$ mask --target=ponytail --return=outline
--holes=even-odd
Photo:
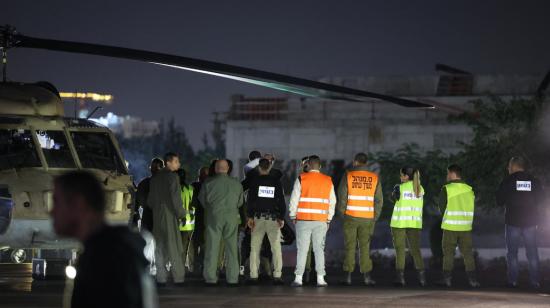
[[[419,198],[422,192],[421,189],[420,177],[420,173],[418,169],[415,169],[413,175],[413,189],[416,197]]]
[[[416,197],[419,198],[422,193],[421,185],[420,180],[420,171],[417,169],[410,167],[405,167],[400,170],[401,174],[408,176],[409,180],[413,181],[413,189]]]

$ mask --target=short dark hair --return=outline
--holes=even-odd
[[[319,156],[315,155],[310,155],[308,159],[308,163],[310,167],[315,167],[319,168],[321,165],[321,160]]]
[[[527,165],[526,161],[523,157],[519,156],[515,156],[510,159],[509,164],[514,165],[522,169],[525,169]]]
[[[362,152],[361,153],[357,153],[354,158],[354,160],[358,163],[363,165],[367,164],[368,158],[367,154],[366,154]]]
[[[301,161],[303,163],[307,161],[308,161],[309,157],[310,156],[306,156],[302,158]]]
[[[269,171],[270,167],[271,167],[271,163],[268,159],[264,158],[261,158],[259,162],[259,169],[263,171]]]
[[[164,162],[161,158],[157,157],[156,157],[152,159],[150,165],[151,169],[156,169],[154,168],[160,169],[164,168]]]
[[[259,151],[255,150],[249,153],[249,157],[248,155],[250,161],[254,160],[258,158],[261,158],[261,153]]]
[[[448,166],[447,170],[454,173],[459,177],[463,176],[462,175],[462,168],[457,164],[452,164]]]
[[[169,152],[164,155],[164,162],[168,162],[175,158],[175,157],[179,157],[180,156],[176,153],[174,152]]]
[[[103,213],[106,208],[106,198],[104,188],[95,175],[87,171],[78,170],[80,171],[69,171],[54,178],[54,184],[60,188],[63,192],[65,194],[73,196],[77,195],[83,198],[89,208],[97,212]]]

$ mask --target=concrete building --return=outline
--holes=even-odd
[[[484,75],[475,76],[468,73],[451,71],[432,76],[398,77],[340,78],[334,77],[321,79],[324,82],[431,103],[437,108],[431,109],[411,109],[376,100],[366,103],[359,103],[321,100],[314,98],[281,97],[271,98],[249,98],[237,95],[232,98],[231,106],[225,117],[225,136],[227,157],[235,162],[235,175],[242,176],[242,167],[246,162],[249,151],[254,149],[275,154],[280,166],[291,179],[301,157],[316,153],[325,161],[326,171],[330,173],[348,165],[356,152],[394,151],[406,144],[416,144],[423,150],[440,150],[447,153],[458,152],[461,148],[458,142],[467,142],[473,134],[467,126],[449,121],[449,115],[461,113],[471,108],[470,102],[491,94],[509,98],[534,94],[543,77],[539,75],[518,76]]]
[[[92,118],[91,120],[103,125],[107,127],[112,130],[115,134],[120,135],[125,139],[135,138],[140,137],[149,137],[159,133],[159,123],[156,121],[145,121],[138,117],[130,116],[118,116],[110,112],[104,117],[100,117],[96,119]]]

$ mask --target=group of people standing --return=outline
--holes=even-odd
[[[384,197],[380,177],[368,169],[368,156],[364,153],[355,154],[352,167],[344,173],[336,190],[331,177],[322,173],[321,159],[318,155],[304,156],[287,205],[281,181],[282,172],[274,168],[274,156],[270,154],[262,155],[257,151],[252,151],[244,171],[245,177],[241,182],[231,176],[232,162],[225,159],[215,160],[211,166],[200,168],[198,181],[188,186],[176,154],[168,153],[163,160],[154,159],[151,164],[151,177],[143,180],[138,186],[137,201],[142,206],[141,227],[152,231],[156,243],[155,256],[157,282],[162,285],[166,283],[170,271],[176,284],[184,283],[186,259],[190,269],[201,267],[194,264],[202,264],[202,272],[206,285],[218,284],[218,275],[221,264],[225,265],[226,282],[230,285],[238,285],[243,265],[249,260],[249,283],[257,283],[262,250],[267,246],[272,260],[269,274],[275,284],[282,284],[282,231],[293,224],[297,250],[295,276],[292,286],[300,287],[309,277],[311,259],[314,255],[317,287],[328,286],[325,277],[325,248],[326,234],[336,213],[342,219],[345,251],[343,263],[344,279],[342,284],[351,285],[356,261],[356,251],[359,247],[359,267],[364,285],[371,286],[376,284],[371,274],[373,266],[370,256],[370,245],[376,223],[382,212]],[[522,235],[525,240],[532,287],[540,287],[538,272],[538,255],[536,243],[537,208],[542,202],[542,189],[538,181],[525,172],[525,161],[517,156],[509,161],[509,176],[503,182],[497,195],[497,202],[506,208],[506,236],[509,286],[516,287],[518,282],[518,248]],[[447,168],[447,182],[442,188],[437,202],[442,218],[441,228],[443,232],[442,243],[443,252],[442,279],[435,284],[451,287],[456,246],[461,250],[470,287],[478,287],[472,241],[472,230],[475,212],[475,192],[463,179],[461,166],[454,164]],[[420,249],[425,193],[420,181],[420,170],[406,166],[400,169],[400,184],[396,184],[390,196],[394,205],[390,224],[395,252],[395,285],[406,286],[404,273],[407,245],[418,274],[418,281],[421,286],[427,285],[423,256]],[[244,251],[239,251],[239,233],[243,228],[247,229],[241,243]]]

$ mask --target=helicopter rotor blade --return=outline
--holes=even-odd
[[[421,108],[433,108],[432,105],[407,99],[360,90],[311,80],[238,66],[198,59],[141,50],[95,44],[28,37],[17,33],[11,33],[9,47],[15,47],[41,49],[113,57],[147,62],[159,65],[212,75],[231,79],[305,96],[356,102],[370,102],[374,99],[386,101],[406,107]]]

